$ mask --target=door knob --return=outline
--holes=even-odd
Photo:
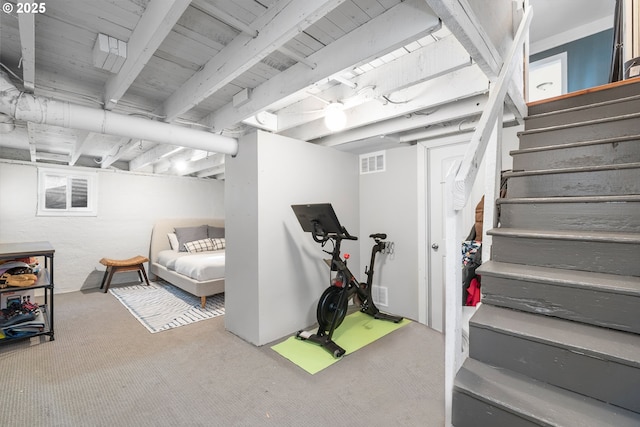
[[[434,243],[431,245],[432,249],[437,250],[438,250],[439,246],[437,243]]]

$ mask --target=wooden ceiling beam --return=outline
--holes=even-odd
[[[129,163],[129,170],[134,171],[139,170],[147,166],[157,162],[164,158],[184,149],[184,147],[163,144],[159,144],[141,154],[133,159]]]
[[[438,41],[425,46],[352,79],[351,82],[357,86],[355,90],[349,89],[339,85],[314,95],[326,100],[337,100],[343,103],[347,111],[358,104],[362,104],[375,98],[384,101],[382,97],[429,80],[471,65],[470,56],[452,34]],[[303,100],[278,111],[278,132],[283,132],[290,128],[300,126],[324,116],[321,111],[318,115],[308,114],[308,101]],[[370,97],[360,96],[367,93],[366,88],[369,88]],[[356,100],[361,97],[361,101]]]
[[[116,144],[110,149],[108,153],[103,156],[100,165],[103,170],[109,167],[118,160],[126,153],[137,145],[139,140],[124,137],[120,139],[119,143]]]
[[[472,8],[467,0],[425,0],[427,3],[456,37],[491,81],[495,82],[499,76],[504,60],[500,53],[485,30],[481,21]],[[518,95],[518,89],[512,81],[508,91],[507,107],[520,119],[527,115],[527,110],[523,96]],[[517,27],[511,22],[502,29],[505,35],[513,37],[513,33]],[[506,7],[514,7],[515,2],[503,0],[501,4],[494,5],[495,8]],[[509,16],[516,20],[516,14],[509,10]]]
[[[213,5],[203,0],[193,0],[193,5],[199,9],[219,20],[236,29],[243,32],[251,37],[258,37],[258,31],[236,18]]]
[[[195,161],[189,163],[186,168],[178,172],[179,175],[188,175],[204,171],[217,170],[219,174],[224,171],[225,161],[225,155],[217,153],[202,159]]]
[[[21,60],[21,64],[23,72],[23,84],[26,92],[33,93],[35,89],[35,14],[31,13],[18,13],[18,19],[22,58]]]
[[[311,55],[307,57],[307,61],[317,65],[311,71],[307,65],[300,63],[294,65],[253,89],[251,99],[241,106],[237,107],[230,103],[204,118],[199,122],[218,130],[232,126],[270,107],[282,99],[307,89],[315,83],[351,67],[364,63],[376,57],[390,52],[408,43],[426,35],[440,27],[440,22],[437,16],[424,4],[424,0],[406,0]],[[393,32],[380,31],[380,28],[393,28]]]
[[[36,137],[37,128],[35,124],[31,122],[27,122],[27,131],[29,147],[30,157],[30,162],[36,162],[37,158],[37,154]]]
[[[164,104],[164,111],[158,113],[162,114],[170,121],[199,104],[204,100],[242,74],[268,55],[280,47],[338,6],[345,0],[317,0],[311,2],[307,0],[280,0],[249,25],[251,28],[257,30],[258,34],[255,38],[245,33],[240,33],[221,51],[168,98]]]
[[[489,95],[483,94],[460,100],[454,103],[449,103],[429,112],[398,117],[374,123],[370,125],[352,129],[326,136],[313,141],[315,144],[326,146],[336,146],[383,135],[392,135],[405,132],[428,128],[447,122],[464,120],[470,117],[480,116]],[[401,135],[400,140],[404,140]]]
[[[49,162],[56,162],[66,164],[68,164],[70,156],[68,154],[64,154],[44,152],[38,152],[37,156],[37,160],[41,160]]]
[[[198,150],[189,149],[185,149],[164,157],[153,165],[153,172],[156,173],[164,174],[185,175],[181,172],[192,162],[192,159]]]
[[[70,156],[69,165],[75,165],[82,153],[82,150],[86,143],[89,138],[89,136],[94,134],[88,131],[76,130],[76,140],[75,144],[74,149]]]
[[[216,179],[220,179],[224,180],[224,176],[225,168],[224,164],[223,164],[211,168],[199,171],[196,175],[196,177],[201,178],[205,178],[214,176]]]
[[[404,116],[419,111],[427,109],[434,109],[445,104],[488,92],[488,80],[481,70],[476,66],[463,68],[394,93],[392,102],[388,102],[383,99],[370,101],[357,108],[346,111],[347,117],[347,129],[356,128],[392,118]],[[324,123],[323,119],[318,119],[310,123],[279,133],[282,135],[307,141],[333,134]]]
[[[119,100],[125,93],[169,33],[190,4],[190,0],[152,0],[138,22],[128,42],[127,51],[127,58],[118,73],[110,77],[105,84],[104,93],[105,109],[109,110],[113,109]]]

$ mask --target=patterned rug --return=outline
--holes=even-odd
[[[201,308],[200,297],[195,296],[165,282],[151,282],[149,286],[140,284],[110,288],[110,293],[116,297],[142,325],[146,327],[151,333],[155,333],[167,330],[223,315],[225,311],[224,300],[224,293],[207,297],[205,309]]]

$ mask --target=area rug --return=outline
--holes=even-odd
[[[224,315],[225,311],[224,300],[224,293],[207,297],[205,309],[201,307],[200,297],[195,296],[165,282],[151,282],[149,286],[142,284],[110,288],[110,293],[118,299],[140,323],[152,333],[159,332]]]
[[[333,335],[333,340],[347,352],[343,357],[347,357],[355,351],[410,323],[410,320],[405,319],[398,323],[375,319],[367,314],[356,312],[345,317],[340,327],[336,329]],[[271,347],[275,351],[312,375],[324,369],[341,360],[335,358],[327,351],[319,345],[292,337]]]

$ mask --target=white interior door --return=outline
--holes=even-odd
[[[426,298],[427,317],[427,325],[441,333],[444,329],[444,275],[446,259],[444,215],[445,202],[444,193],[446,174],[455,160],[462,160],[469,142],[463,142],[449,145],[427,148],[427,225],[427,245],[428,271],[427,275],[428,279]]]

